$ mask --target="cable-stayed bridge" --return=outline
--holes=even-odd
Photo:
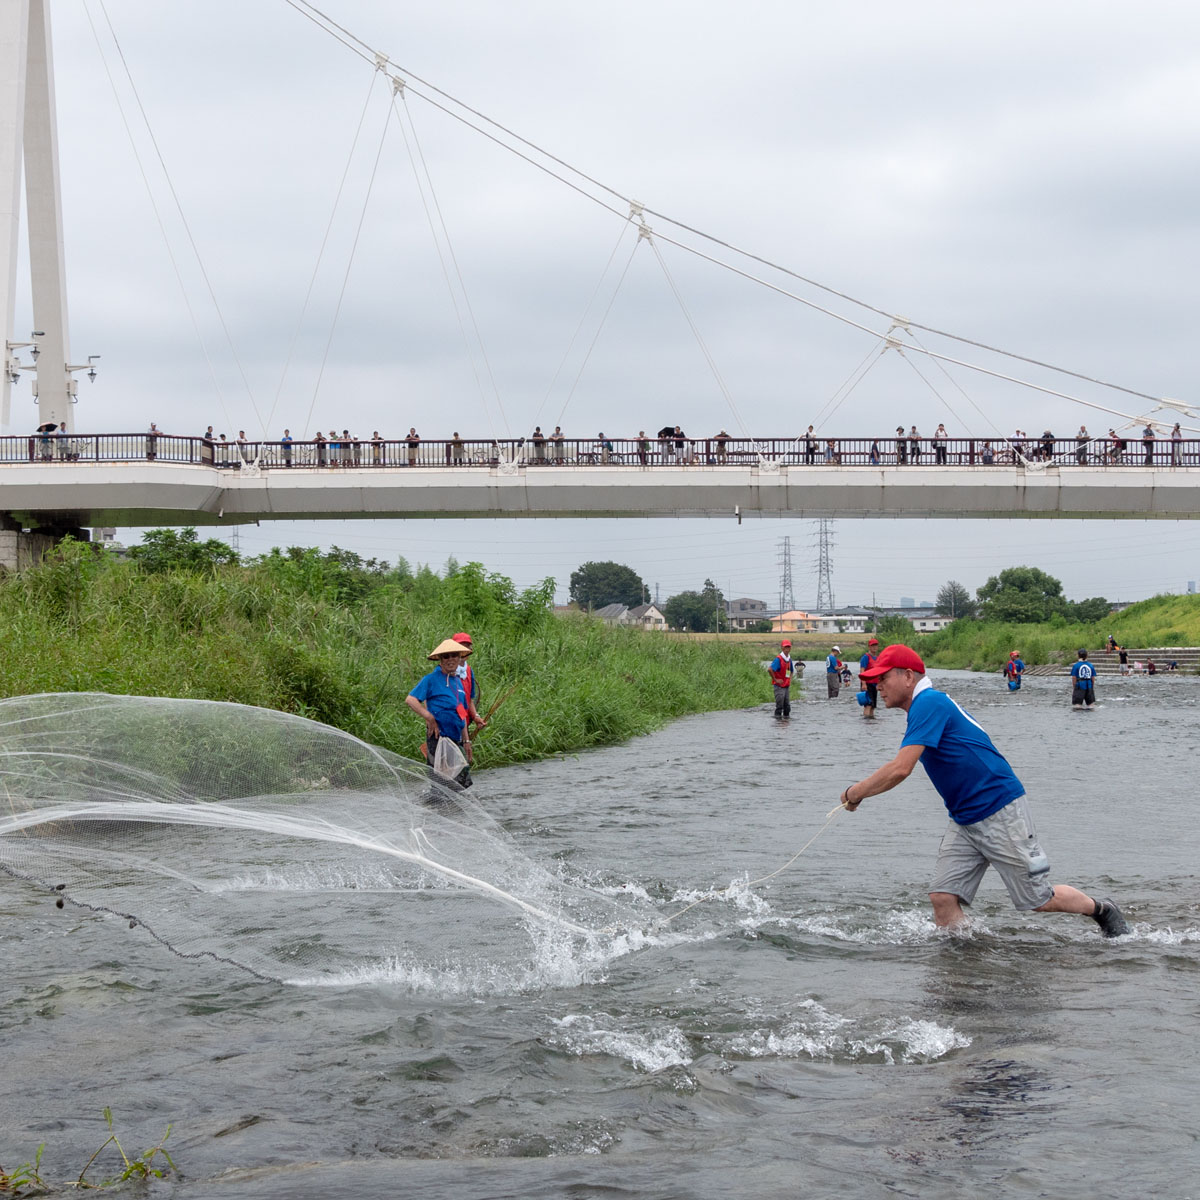
[[[206,439],[141,435],[0,438],[0,507],[24,528],[66,529],[90,526],[211,525],[299,519],[660,517],[1061,518],[1195,519],[1200,516],[1200,441],[1181,440],[1116,452],[1107,442],[1039,445],[1036,459],[1005,453],[999,463],[989,441],[959,438],[930,446],[862,439],[825,439],[823,452],[788,440],[569,440],[532,445],[525,441],[252,443],[215,445]]]

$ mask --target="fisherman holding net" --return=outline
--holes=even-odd
[[[1023,911],[1075,913],[1093,918],[1108,939],[1130,932],[1121,911],[1111,899],[1097,900],[1070,885],[1049,883],[1049,861],[1041,849],[1022,784],[981,726],[950,697],[930,685],[922,659],[909,646],[889,645],[860,677],[875,684],[886,706],[907,712],[907,728],[897,757],[842,792],[841,804],[853,813],[865,798],[890,790],[905,780],[920,761],[952,818],[941,844],[930,898],[938,927],[960,926],[989,865],[998,871],[1016,909]]]
[[[407,705],[425,721],[427,733],[424,749],[428,763],[435,776],[442,781],[466,788],[472,785],[467,757],[469,746],[467,736],[470,702],[463,679],[456,673],[471,651],[471,647],[446,638],[427,657],[438,666],[418,682],[406,698]]]

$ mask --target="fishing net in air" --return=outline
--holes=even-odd
[[[425,768],[319,723],[268,710],[215,702],[87,694],[53,694],[0,700],[0,869],[61,898],[71,910],[89,909],[116,921],[125,938],[151,938],[184,958],[218,960],[277,981],[352,982],[377,979],[466,989],[505,990],[546,981],[547,963],[570,976],[597,950],[598,931],[621,919],[611,904],[531,859],[469,796],[431,779]]]

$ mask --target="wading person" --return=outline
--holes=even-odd
[[[860,665],[859,678],[867,697],[863,709],[864,718],[873,719],[878,702],[876,684],[865,677],[864,673],[869,671],[879,656],[879,642],[877,638],[870,637],[867,650],[860,658]]]
[[[1080,648],[1077,653],[1077,662],[1072,665],[1071,674],[1073,678],[1072,701],[1073,706],[1091,706],[1095,701],[1094,688],[1094,680],[1096,672],[1094,665],[1087,661],[1088,653],[1086,649]]]
[[[1010,691],[1020,690],[1024,671],[1026,666],[1021,658],[1018,650],[1010,651],[1010,657],[1003,669],[1003,673],[1007,681],[1007,685]]]
[[[840,657],[840,646],[834,645],[826,660],[827,698],[834,699],[838,697],[840,688],[843,666]]]
[[[487,721],[478,714],[476,703],[479,693],[477,677],[471,665],[464,659],[455,672],[463,682],[467,700],[468,725],[474,725],[478,730],[486,727]],[[464,632],[454,633],[451,640],[461,645],[468,655],[473,652],[473,643],[470,634]],[[470,751],[470,743],[468,743],[468,761],[473,761],[473,755]]]
[[[471,652],[469,648],[451,639],[445,639],[426,657],[437,664],[436,668],[418,682],[406,698],[407,705],[426,722],[425,752],[430,768],[435,765],[438,742],[443,738],[449,739],[462,752],[464,760],[469,752],[467,734],[469,714],[467,697],[463,681],[457,674],[458,667]],[[463,788],[471,787],[468,763],[451,780]]]
[[[853,813],[864,799],[888,791],[904,781],[920,761],[952,818],[940,846],[934,880],[929,893],[937,926],[946,928],[961,924],[989,865],[998,871],[1015,907],[1021,911],[1077,913],[1095,919],[1105,937],[1118,937],[1130,931],[1121,911],[1111,899],[1097,900],[1071,885],[1049,883],[1049,862],[1040,847],[1022,784],[981,726],[947,695],[933,687],[925,675],[923,660],[906,645],[889,645],[864,676],[875,682],[887,708],[900,708],[908,714],[906,732],[896,757],[844,791],[840,802]]]
[[[790,655],[792,644],[790,640],[782,640],[780,653],[766,666],[772,680],[775,706],[774,716],[778,719],[790,717],[790,686],[794,673],[795,667]]]

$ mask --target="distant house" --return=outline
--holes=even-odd
[[[625,624],[624,618],[628,611],[628,606],[618,603],[613,603],[594,610],[591,615],[610,625]]]
[[[769,619],[769,608],[765,602],[751,598],[743,597],[724,602],[729,628],[733,630],[745,630],[761,621]]]
[[[790,610],[772,618],[772,631],[778,633],[813,632],[816,628],[816,618],[805,612],[798,610]]]
[[[645,630],[656,631],[666,631],[667,623],[664,615],[653,603],[640,605],[627,609],[624,619],[621,623],[639,627]]]
[[[871,614],[859,611],[845,611],[828,614],[822,614],[813,618],[815,631],[834,634],[839,633],[858,633],[865,632]]]

